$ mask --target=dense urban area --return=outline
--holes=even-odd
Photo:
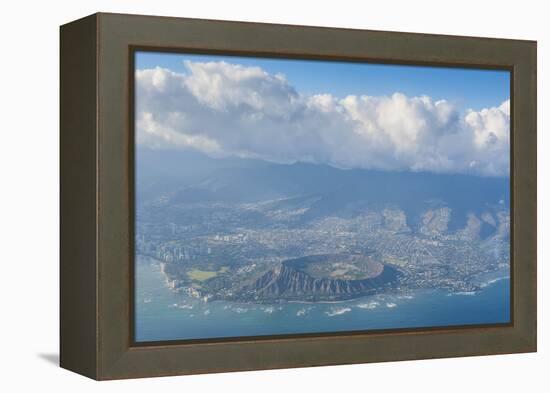
[[[207,301],[219,299],[237,299],[241,301],[260,302],[292,300],[338,300],[386,291],[403,292],[419,288],[439,288],[454,292],[476,291],[480,288],[475,278],[484,273],[509,268],[510,211],[502,203],[489,206],[482,212],[467,213],[462,227],[450,230],[449,223],[454,212],[452,208],[442,205],[426,209],[417,217],[410,217],[398,206],[360,206],[350,215],[326,215],[305,219],[308,211],[322,196],[300,196],[267,200],[251,203],[227,203],[219,202],[175,203],[166,197],[159,197],[140,205],[136,226],[136,254],[150,257],[159,262],[169,288]]]

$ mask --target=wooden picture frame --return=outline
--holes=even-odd
[[[61,26],[61,296],[61,337],[60,362],[62,367],[97,380],[251,370],[528,352],[536,351],[536,204],[537,182],[536,157],[536,42],[528,41],[235,22],[99,13]],[[373,331],[350,334],[324,334],[197,341],[140,345],[133,341],[133,170],[133,52],[140,49],[215,54],[235,54],[247,56],[377,62],[382,63],[505,69],[511,71],[511,310],[512,322],[506,325]]]

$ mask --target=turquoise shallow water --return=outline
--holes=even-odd
[[[509,322],[510,316],[509,304],[510,290],[510,281],[503,272],[492,273],[479,278],[485,288],[475,293],[450,294],[441,290],[419,290],[405,294],[393,294],[377,295],[336,303],[285,303],[269,305],[250,304],[220,301],[206,303],[173,292],[166,287],[158,265],[139,262],[136,266],[136,342],[288,334],[311,333],[382,329],[447,326]]]

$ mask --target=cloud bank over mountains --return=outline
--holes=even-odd
[[[232,156],[261,159],[279,163],[307,162],[327,164],[342,168],[424,171],[440,173],[460,173],[487,176],[507,176],[509,172],[509,154],[510,106],[508,100],[495,107],[463,113],[446,100],[436,101],[427,96],[411,97],[398,93],[388,96],[349,95],[343,98],[327,94],[304,95],[297,91],[282,74],[269,74],[259,67],[248,67],[222,62],[204,63],[185,61],[186,73],[178,73],[162,68],[136,70],[136,132],[138,144],[160,148],[196,149],[214,157]]]

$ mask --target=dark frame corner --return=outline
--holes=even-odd
[[[266,24],[99,13],[61,26],[61,86],[61,269],[61,366],[95,379],[111,379],[388,361],[528,352],[536,351],[536,189],[536,42],[527,41]],[[138,344],[133,341],[133,159],[133,53],[137,50],[173,51],[201,53],[424,65],[502,69],[511,71],[511,173],[512,323],[497,325],[289,336],[251,337],[235,340],[210,340]]]

